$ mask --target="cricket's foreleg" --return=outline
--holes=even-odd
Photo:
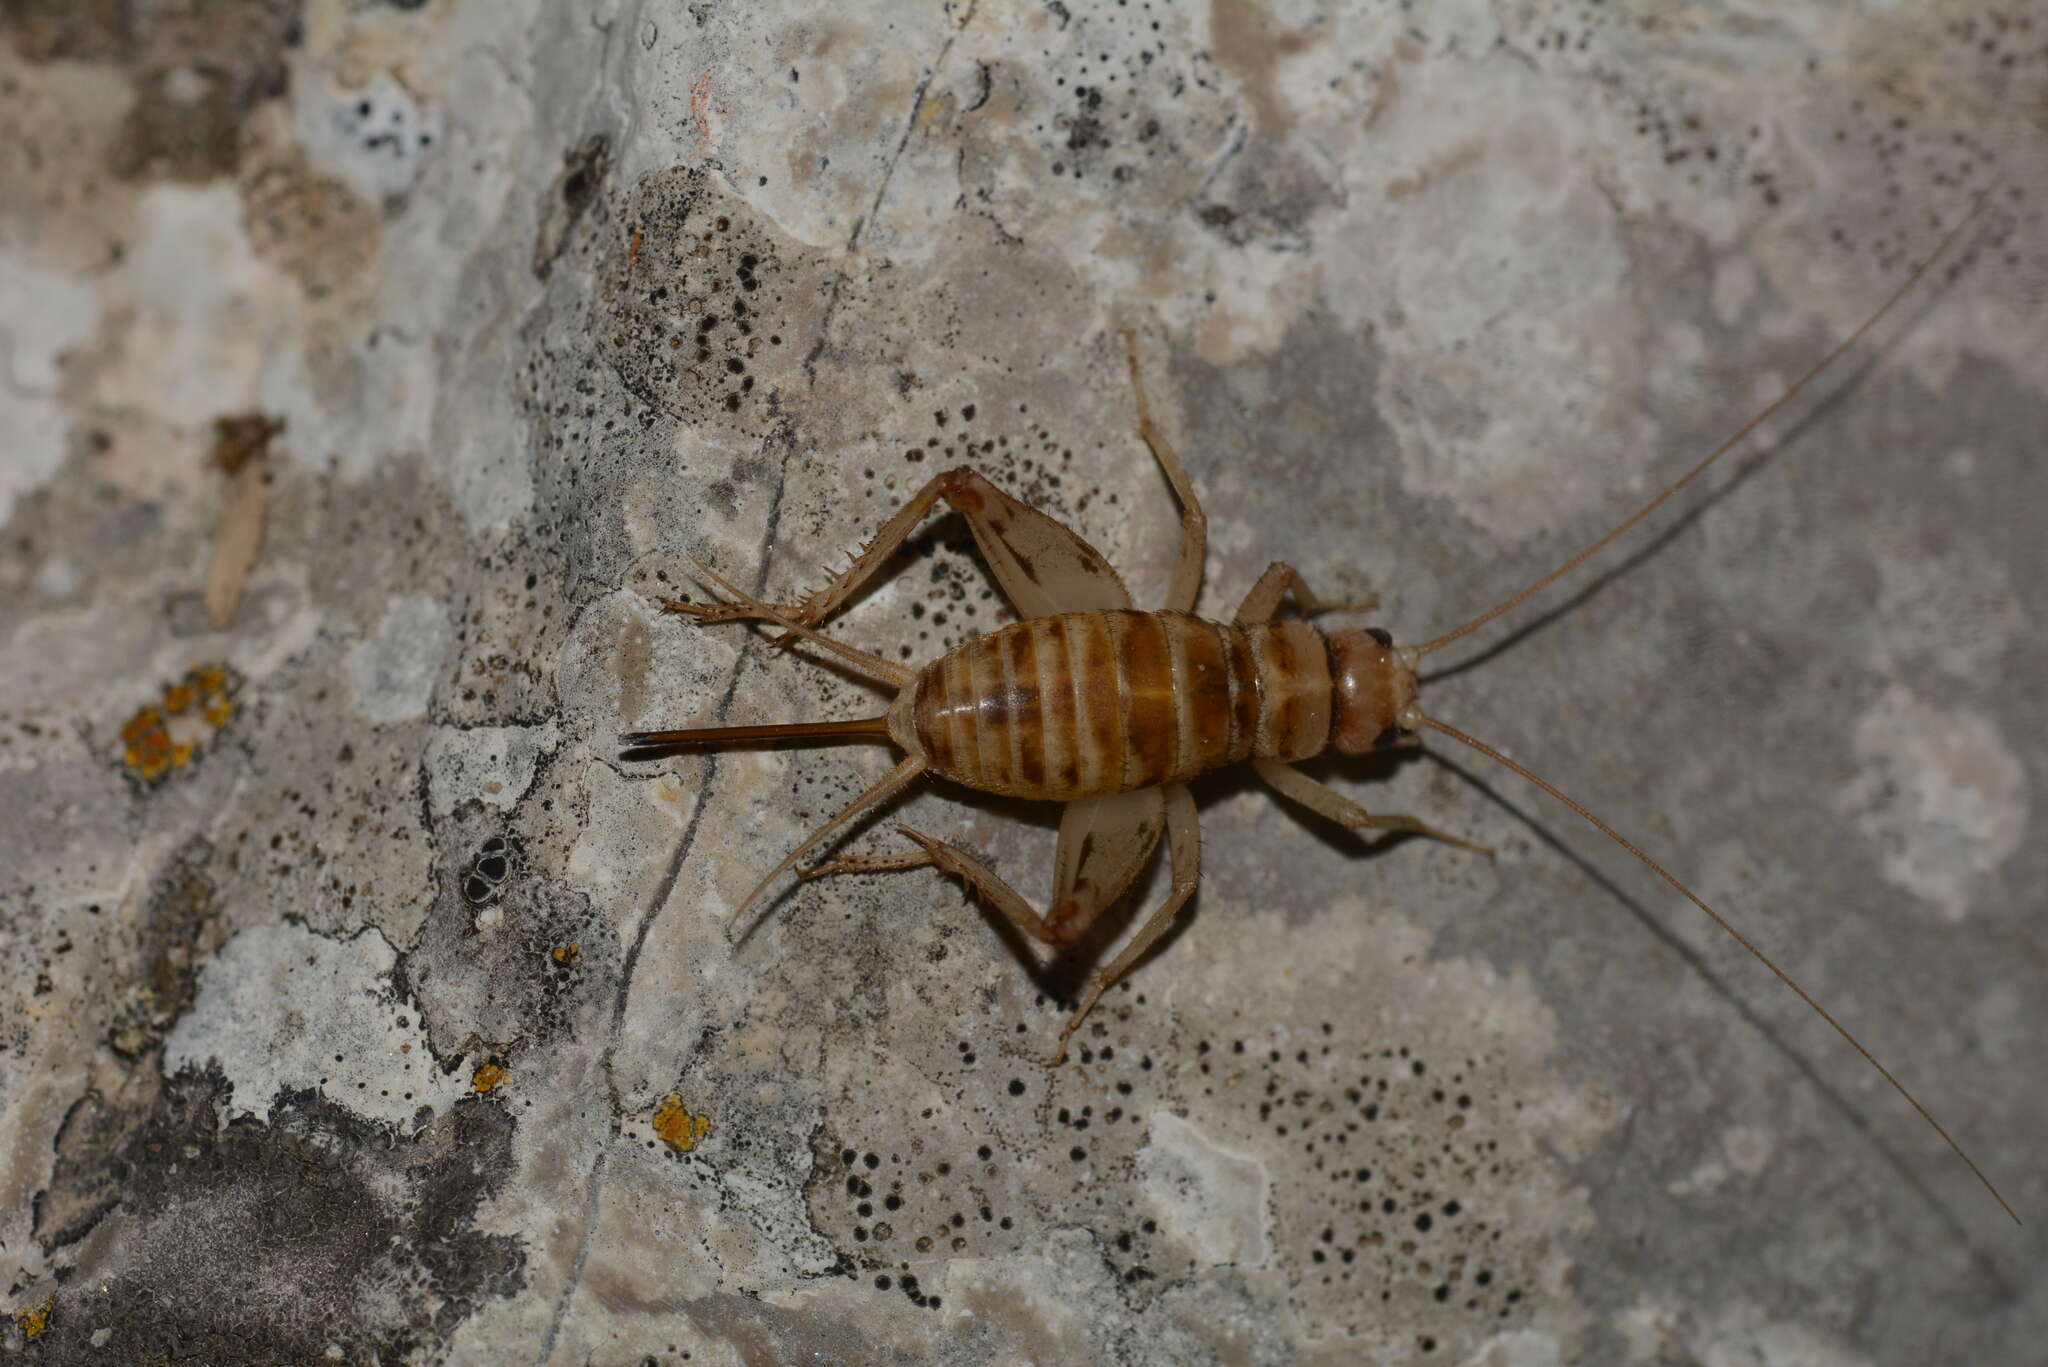
[[[1411,816],[1369,813],[1357,803],[1284,763],[1270,760],[1254,760],[1253,765],[1262,780],[1279,793],[1336,823],[1351,829],[1413,834],[1439,840],[1494,858],[1493,848],[1451,834]]]
[[[1273,562],[1262,574],[1242,602],[1235,615],[1235,624],[1242,626],[1266,623],[1272,619],[1286,593],[1291,589],[1298,605],[1305,617],[1331,611],[1370,611],[1379,605],[1377,594],[1359,602],[1337,602],[1323,600],[1313,592],[1298,569],[1284,562]]]

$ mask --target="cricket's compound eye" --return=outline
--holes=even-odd
[[[1348,629],[1326,634],[1336,706],[1330,744],[1344,754],[1364,754],[1381,744],[1416,696],[1417,686],[1412,666],[1391,644],[1391,639],[1385,631]]]

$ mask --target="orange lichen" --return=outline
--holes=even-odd
[[[571,942],[565,945],[557,945],[551,951],[551,957],[555,963],[565,965],[577,957],[580,953],[580,942]]]
[[[224,665],[214,663],[198,666],[164,688],[158,700],[142,706],[121,725],[122,762],[143,781],[153,781],[190,764],[232,715],[229,673]],[[196,707],[199,716],[190,716]]]
[[[54,1307],[55,1298],[52,1294],[36,1305],[21,1308],[12,1312],[12,1318],[26,1341],[32,1341],[38,1338],[47,1330]]]
[[[156,705],[146,705],[138,710],[121,728],[125,762],[145,779],[153,779],[162,775],[169,767],[171,742],[162,711]]]
[[[495,1063],[486,1063],[474,1071],[472,1082],[475,1091],[480,1094],[488,1094],[501,1085],[509,1076],[509,1070]]]
[[[671,1094],[664,1098],[652,1116],[652,1126],[657,1137],[679,1152],[690,1152],[711,1130],[711,1117],[707,1114],[692,1116],[684,1106],[679,1096]]]

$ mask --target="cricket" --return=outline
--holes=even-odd
[[[972,467],[937,474],[891,516],[846,570],[798,604],[761,602],[703,563],[696,568],[724,597],[709,603],[661,598],[661,609],[705,623],[756,622],[779,628],[776,645],[810,644],[895,696],[886,711],[864,719],[631,732],[619,738],[623,759],[650,760],[701,747],[796,742],[888,742],[905,756],[893,769],[791,850],[737,906],[735,922],[809,853],[928,774],[998,796],[1062,804],[1051,906],[1041,912],[974,853],[899,823],[912,848],[896,854],[838,856],[798,870],[799,877],[932,868],[953,876],[1016,927],[1057,954],[1073,945],[1130,890],[1165,837],[1171,865],[1170,891],[1084,987],[1047,1064],[1055,1067],[1102,994],[1141,963],[1196,890],[1200,875],[1199,817],[1188,781],[1223,766],[1245,764],[1278,795],[1343,828],[1434,838],[1490,858],[1492,851],[1411,815],[1372,812],[1293,766],[1328,749],[1352,756],[1438,734],[1480,753],[1538,787],[1618,844],[1709,918],[1832,1027],[1935,1130],[2016,1225],[2020,1216],[1933,1114],[1844,1025],[1746,935],[1637,844],[1526,765],[1421,708],[1418,663],[1510,613],[1630,532],[1744,441],[1861,342],[1940,262],[1987,208],[1995,182],[1871,315],[1781,393],[1678,479],[1550,572],[1463,623],[1409,646],[1381,628],[1318,630],[1301,619],[1377,605],[1320,598],[1293,565],[1275,561],[1255,582],[1228,623],[1193,615],[1206,562],[1207,520],[1183,465],[1151,416],[1134,333],[1122,332],[1140,436],[1171,486],[1182,514],[1177,563],[1163,607],[1140,610],[1108,559],[1062,523],[1012,498]],[[824,622],[879,572],[941,501],[964,518],[983,561],[1020,620],[967,640],[915,671],[822,633]],[[1290,593],[1302,616],[1279,616]]]

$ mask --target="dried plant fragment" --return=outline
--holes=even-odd
[[[226,485],[204,597],[212,630],[224,630],[230,625],[261,545],[266,520],[267,486],[265,460],[271,440],[284,430],[284,422],[259,413],[218,418],[212,463],[226,474]]]

